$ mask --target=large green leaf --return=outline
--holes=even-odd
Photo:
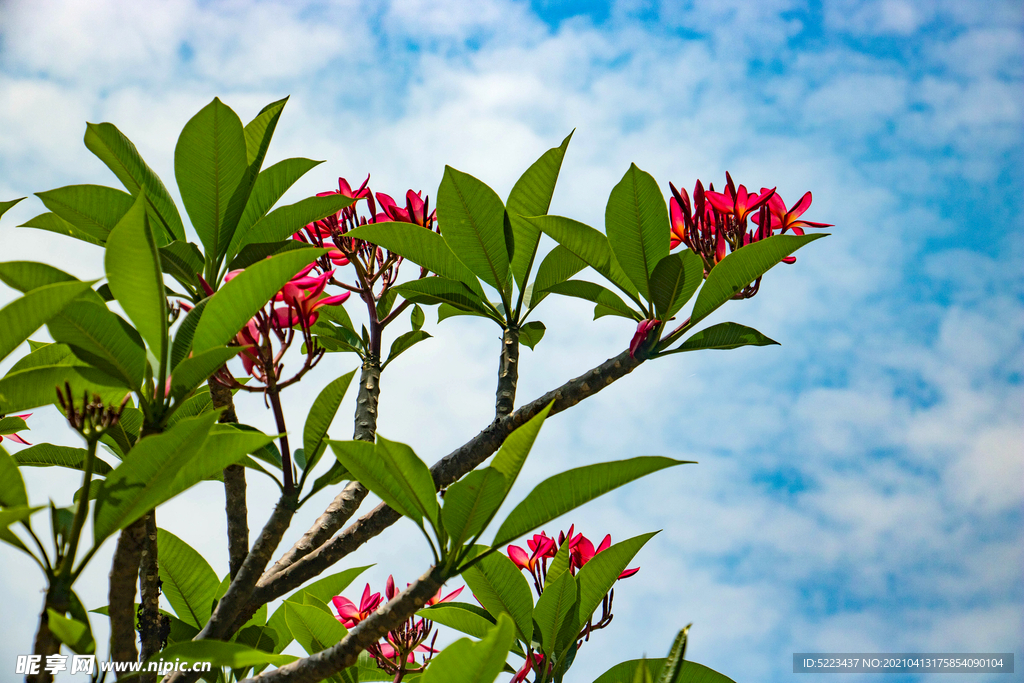
[[[559,643],[562,648],[573,645],[580,630],[599,606],[620,575],[647,541],[659,532],[650,532],[622,541],[593,556],[579,571],[576,577],[576,583],[578,587],[578,599],[573,623],[569,626],[570,636],[565,643]]]
[[[286,600],[282,606],[286,624],[292,637],[299,643],[308,654],[314,654],[336,644],[347,635],[348,631],[337,619],[314,606],[297,604]]]
[[[69,306],[49,322],[48,328],[55,341],[68,345],[79,358],[99,369],[136,391],[140,391],[147,362],[145,349],[141,338],[137,332],[104,305],[88,301],[77,301],[74,306]]]
[[[306,458],[306,464],[303,470],[312,470],[326,448],[324,441],[327,435],[328,430],[336,415],[337,411],[354,375],[354,370],[329,383],[316,398],[307,416],[303,432],[303,447]]]
[[[93,124],[87,125],[84,142],[87,148],[110,168],[133,197],[137,198],[143,189],[149,198],[150,208],[160,227],[154,237],[161,246],[175,239],[186,240],[185,231],[179,214],[166,188],[160,179],[142,159],[133,143],[111,123]]]
[[[46,285],[62,282],[78,281],[75,277],[48,264],[28,261],[0,262],[0,281],[21,292],[25,293]],[[94,296],[95,301],[100,301],[99,296]]]
[[[476,277],[459,259],[444,237],[421,226],[402,222],[383,222],[361,226],[349,232],[347,236],[365,240],[402,256],[412,262],[425,268],[429,271],[448,279],[462,282],[481,298],[484,294]]]
[[[422,678],[423,683],[492,683],[505,667],[506,659],[515,639],[515,631],[511,621],[506,615],[501,615],[494,626],[483,640],[475,643],[467,639],[461,639],[448,646],[432,660]]]
[[[50,211],[102,242],[134,203],[133,197],[129,194],[111,187],[92,185],[72,185],[36,194]]]
[[[280,161],[261,171],[257,177],[245,208],[235,233],[242,239],[253,225],[264,216],[293,184],[307,172],[323,162],[302,158],[291,158]]]
[[[203,291],[197,276],[204,271],[204,258],[197,246],[189,242],[175,240],[159,249],[162,270],[173,277],[192,292],[199,293]]]
[[[273,438],[247,425],[218,424],[213,426],[198,455],[185,462],[175,477],[167,492],[167,498],[172,497],[201,481],[214,478],[221,473],[223,469],[241,460],[248,454],[255,454],[273,442]]]
[[[114,295],[158,360],[163,362],[167,340],[168,320],[166,296],[159,253],[151,231],[147,214],[145,193],[140,193],[135,203],[108,236],[105,260],[105,268],[110,288]]]
[[[119,404],[127,392],[121,383],[98,370],[80,365],[60,364],[56,365],[27,367],[13,371],[0,380],[0,415],[57,403],[56,389],[69,383],[74,396],[81,396],[86,392],[91,396],[96,393],[105,404]]]
[[[396,511],[422,525],[422,519],[425,515],[433,526],[437,529],[438,507],[434,484],[428,467],[407,445],[387,440],[378,434],[376,446],[360,441],[328,441],[339,462],[365,486]]]
[[[0,446],[0,507],[19,507],[28,505],[28,499],[25,484],[14,458]]]
[[[176,331],[171,347],[170,366],[172,370],[187,358],[192,350],[192,344],[197,326],[209,299],[203,299],[188,312]]]
[[[580,280],[570,280],[552,285],[546,291],[590,301],[607,310],[608,313],[638,321],[643,319],[643,314],[630,308],[620,297],[610,290],[598,284]]]
[[[373,565],[364,566],[351,568],[323,578],[303,587],[286,599],[301,602],[301,594],[308,594],[325,603],[329,602],[332,598],[341,594],[355,579]]]
[[[397,286],[393,290],[411,302],[429,305],[443,303],[448,304],[463,311],[468,311],[498,320],[482,298],[462,282],[438,276],[411,281]]]
[[[811,235],[776,235],[745,246],[728,255],[712,269],[698,295],[692,312],[690,325],[694,325],[714,311],[747,285],[760,277],[784,258],[808,243],[826,236],[820,233]]]
[[[457,602],[447,602],[437,604],[417,612],[417,616],[422,617],[479,639],[483,639],[495,623],[494,617],[484,609],[474,604]]]
[[[553,405],[552,401],[527,422],[514,430],[505,440],[492,462],[491,467],[499,472],[504,476],[506,485],[506,495],[517,479],[524,463]]]
[[[265,243],[276,242],[287,239],[308,224],[335,213],[352,204],[356,200],[337,194],[307,198],[295,203],[279,207],[258,220],[243,234],[236,232],[227,253],[229,260],[241,251],[244,246],[251,243]]]
[[[705,349],[718,349],[723,350],[732,349],[744,346],[757,346],[778,345],[778,343],[756,330],[733,322],[726,322],[717,324],[697,332],[688,338],[677,348],[659,355]]]
[[[59,641],[75,653],[83,654],[94,652],[95,643],[92,637],[88,624],[74,618],[70,618],[53,610],[48,608],[47,612],[49,628]]]
[[[643,297],[650,302],[649,279],[659,261],[669,254],[669,240],[670,226],[667,206],[655,179],[632,163],[629,169],[610,194],[605,213],[606,231],[610,247],[622,268]]]
[[[188,121],[182,131],[175,148],[175,174],[183,202],[192,224],[204,246],[208,261],[214,261],[226,250],[252,187],[242,187],[248,171],[246,141],[242,123],[236,114],[218,99],[214,99]]]
[[[544,591],[539,598],[533,615],[540,632],[539,636],[545,651],[550,655],[556,652],[556,641],[566,619],[573,617],[573,610],[577,600],[577,584],[572,574],[568,571],[562,571],[559,576],[548,579],[545,583]]]
[[[87,453],[87,449],[56,445],[47,443],[41,443],[22,450],[13,455],[15,462],[20,466],[56,466],[83,471]],[[111,471],[110,465],[96,457],[93,462],[93,474],[103,476]]]
[[[75,226],[52,212],[47,212],[34,217],[19,226],[33,228],[71,237],[98,246],[103,246],[105,241]]]
[[[545,256],[537,270],[533,285],[533,291],[529,306],[534,309],[547,295],[547,290],[553,285],[566,281],[588,265],[567,248],[558,244]]]
[[[661,683],[666,683],[659,676],[664,673],[664,659],[638,659],[622,662],[612,667],[593,682],[596,683],[632,683],[635,673],[644,661],[653,678]],[[683,661],[680,666],[679,673],[676,683],[736,683],[732,679],[696,662],[688,661]]]
[[[461,573],[463,578],[478,601],[494,616],[504,613],[512,617],[521,640],[529,644],[533,633],[533,602],[531,590],[520,569],[506,556],[495,551]]]
[[[296,656],[270,653],[238,643],[213,640],[198,640],[171,645],[154,655],[154,658],[163,661],[172,661],[179,660],[183,663],[209,662],[215,667],[241,668],[269,664],[280,667],[297,660]]]
[[[195,332],[192,344],[194,351],[198,353],[228,343],[246,323],[298,272],[326,250],[315,248],[309,248],[284,253],[252,265],[226,284],[209,299]]]
[[[93,518],[93,544],[98,545],[108,536],[130,524],[154,507],[170,498],[181,489],[172,493],[176,478],[200,449],[217,418],[217,413],[207,413],[194,418],[182,420],[163,433],[142,438],[126,456],[119,466],[109,473],[97,498]]]
[[[20,298],[12,302],[0,310],[0,360],[4,359],[41,326],[62,310],[74,299],[89,289],[91,283],[74,281],[46,285],[32,290]]]
[[[178,617],[187,623],[201,629],[210,618],[220,582],[215,572],[201,555],[184,541],[161,527],[157,532],[159,571],[162,590]]]
[[[571,132],[562,142],[560,146],[548,150],[520,177],[510,192],[506,206],[511,221],[515,242],[515,251],[512,258],[511,267],[516,281],[520,289],[525,289],[539,241],[540,233],[535,226],[527,221],[522,220],[522,216],[537,216],[547,214],[566,149],[572,137]]]
[[[613,254],[606,236],[594,228],[574,220],[559,216],[540,216],[526,219],[569,251],[603,276],[632,298],[637,298],[638,291],[627,276]]]
[[[452,549],[456,550],[483,531],[500,506],[506,494],[507,486],[505,476],[492,466],[481,470],[474,470],[460,480],[448,487],[444,500],[442,519],[450,540]]]
[[[501,546],[559,516],[603,494],[638,478],[663,469],[689,462],[658,456],[641,456],[625,460],[590,465],[565,471],[543,481],[513,510],[500,527],[491,547]]]
[[[702,259],[694,252],[688,249],[665,257],[656,266],[650,280],[650,288],[651,300],[655,307],[656,314],[660,320],[665,321],[670,319],[686,304],[703,281],[704,275]]]
[[[447,166],[438,191],[437,209],[444,239],[459,259],[476,275],[499,291],[507,293],[510,256],[506,239],[504,221],[505,209],[499,196],[489,187],[474,177]]]

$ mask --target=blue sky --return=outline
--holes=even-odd
[[[790,681],[792,652],[1022,651],[1024,609],[1024,280],[1022,267],[1024,183],[1024,6],[1021,2],[736,0],[677,2],[436,2],[397,0],[390,2],[8,2],[0,19],[0,199],[76,183],[117,184],[81,143],[85,121],[111,121],[130,137],[168,186],[173,186],[173,144],[188,117],[217,95],[248,120],[266,103],[291,94],[268,161],[297,155],[326,160],[292,190],[292,200],[372,172],[373,189],[395,195],[412,186],[434,196],[445,163],[480,177],[504,196],[530,162],[576,128],[551,211],[600,226],[608,192],[632,161],[653,174],[663,188],[724,181],[725,170],[749,187],[774,186],[790,204],[808,189],[815,195],[808,219],[837,224],[832,233],[768,275],[757,298],[728,305],[717,316],[757,327],[783,346],[678,356],[649,364],[546,427],[524,476],[523,493],[542,476],[579,464],[653,452],[700,461],[587,506],[571,517],[590,536],[620,538],[662,528],[637,559],[643,571],[616,591],[616,619],[580,653],[573,680],[589,681],[617,660],[663,654],[679,626],[694,621],[689,655],[739,680]],[[380,432],[413,445],[430,463],[486,425],[491,411],[497,339],[487,324],[457,319],[429,328],[436,338],[403,356],[384,378]],[[628,322],[591,318],[587,307],[553,301],[540,311],[549,334],[534,352],[524,352],[519,397],[525,401],[619,352],[633,335]],[[84,278],[102,274],[100,253],[16,226],[44,209],[30,198],[3,217],[3,260],[50,257]],[[29,649],[41,584],[31,565],[0,549],[6,619],[0,630],[0,660]],[[218,490],[206,485],[169,503],[161,522],[202,549],[219,572],[227,566],[219,527],[197,538],[196,524],[223,514]],[[350,564],[378,561],[371,580],[423,571],[427,552],[401,524],[396,531],[420,556],[379,540]],[[92,608],[103,602],[107,556],[98,557],[80,589]],[[39,411],[30,439],[74,443],[52,416]],[[43,470],[29,480],[40,501],[73,481]],[[297,425],[309,400],[297,395],[289,413]],[[352,369],[350,359],[331,358],[337,375]],[[249,499],[252,510],[265,493],[257,483]],[[253,423],[266,420],[253,402]]]

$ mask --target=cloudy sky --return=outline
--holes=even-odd
[[[286,196],[293,200],[372,173],[372,188],[398,196],[410,187],[434,196],[446,163],[483,179],[503,196],[530,162],[575,129],[551,210],[600,227],[608,193],[632,161],[667,184],[723,183],[726,170],[749,188],[774,187],[788,203],[813,190],[809,220],[835,223],[832,233],[768,275],[756,299],[728,304],[716,317],[755,326],[783,346],[674,356],[653,362],[546,426],[523,475],[522,493],[544,476],[583,463],[657,453],[699,461],[626,488],[563,519],[596,538],[664,529],[638,556],[641,573],[616,590],[616,620],[582,650],[570,678],[587,682],[621,659],[664,655],[678,627],[694,622],[688,656],[740,680],[790,681],[793,652],[1012,652],[1024,656],[1024,280],[1022,276],[1024,5],[1018,0],[967,3],[949,0],[506,1],[283,2],[6,0],[0,14],[0,200],[76,183],[118,184],[82,144],[85,122],[115,122],[174,193],[173,148],[184,122],[216,95],[248,120],[268,102],[290,95],[267,162],[293,156],[325,159]],[[492,416],[497,330],[486,321],[458,319],[427,327],[436,337],[410,351],[383,376],[380,432],[411,444],[430,463],[476,433]],[[535,352],[523,351],[520,401],[525,401],[623,350],[634,332],[627,321],[600,319],[578,302],[549,300],[539,311],[549,333]],[[30,649],[43,583],[35,567],[7,548],[0,550],[1,670]],[[3,217],[1,260],[46,259],[84,278],[102,276],[102,255],[94,247],[16,226],[45,209],[31,197]],[[160,523],[200,548],[218,573],[226,571],[221,491],[203,484],[161,509]],[[411,530],[400,525],[341,566],[378,563],[367,575],[378,587],[390,571],[407,580],[423,571],[430,553]],[[68,502],[77,478],[46,469],[28,474],[33,503]],[[78,589],[90,608],[104,605],[110,552],[99,554]],[[34,415],[29,440],[75,444],[50,409]],[[259,527],[275,497],[264,483],[250,489],[251,526]],[[299,430],[316,383],[290,397],[290,425]],[[350,356],[326,359],[324,382],[355,367]],[[249,402],[245,419],[272,429],[259,402]],[[331,434],[347,439],[351,396]],[[294,526],[297,535],[316,514],[314,500]]]

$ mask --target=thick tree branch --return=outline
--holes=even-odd
[[[595,368],[549,392],[504,418],[496,420],[474,438],[433,465],[431,471],[437,489],[449,485],[476,467],[497,450],[512,431],[533,417],[548,403],[554,402],[550,414],[562,412],[601,390],[632,371],[642,363],[644,359],[631,357],[627,350]],[[323,572],[399,519],[399,514],[382,504],[315,550],[280,572],[262,579],[241,616],[250,615],[262,604],[281,596]]]
[[[235,464],[223,469],[229,564],[229,569],[232,579],[237,573],[249,551],[249,536],[246,493],[247,489],[245,469],[242,465]],[[230,388],[212,379],[208,381],[213,408],[223,410],[219,419],[219,423],[237,423],[237,417]]]
[[[518,379],[519,347],[520,332],[517,328],[508,327],[503,331],[502,345],[500,357],[496,395],[496,420],[512,413],[514,406]]]
[[[139,566],[140,599],[139,618],[140,647],[139,660],[144,662],[161,650],[166,636],[165,630],[169,628],[169,619],[159,613],[160,579],[155,510],[151,510],[142,519],[145,529]],[[156,674],[143,674],[140,678],[141,683],[153,683],[156,679]]]
[[[357,625],[338,643],[309,657],[298,660],[282,667],[265,672],[247,681],[265,683],[321,681],[355,664],[360,652],[381,639],[388,632],[397,628],[424,605],[429,598],[437,593],[443,583],[437,568],[432,568],[401,593]]]
[[[110,657],[111,661],[128,662],[136,661],[138,654],[135,643],[136,637],[135,623],[136,619],[135,600],[140,560],[145,541],[145,519],[139,519],[121,531],[116,547],[109,579],[108,610],[111,632],[110,639]]]

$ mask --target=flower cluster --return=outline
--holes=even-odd
[[[607,534],[597,547],[581,533],[574,533],[575,529],[572,524],[567,532],[559,532],[557,541],[542,531],[526,541],[529,552],[519,546],[509,545],[507,549],[508,556],[517,567],[530,573],[538,595],[542,594],[548,567],[548,561],[554,558],[563,545],[568,545],[569,563],[569,571],[573,576],[597,554],[609,548],[611,544],[611,536]],[[624,579],[637,574],[639,567],[625,570],[618,579]]]
[[[324,273],[331,266],[354,265],[361,280],[370,285],[380,281],[381,292],[376,295],[377,300],[395,282],[402,258],[370,243],[345,236],[353,228],[372,223],[401,222],[419,225],[429,230],[436,231],[436,211],[430,211],[429,198],[423,199],[422,192],[407,191],[405,208],[400,207],[392,197],[382,192],[374,194],[368,186],[369,175],[355,191],[345,178],[339,178],[337,191],[318,193],[318,196],[340,195],[358,200],[364,200],[370,216],[359,215],[357,202],[328,217],[309,224],[293,235],[293,239],[322,247],[332,248],[319,264]],[[347,287],[352,291],[360,291],[360,285]]]
[[[433,631],[433,622],[423,618],[410,617],[402,625],[386,634],[383,642],[376,643],[366,649],[374,658],[378,667],[393,676],[407,671],[420,670],[425,667],[431,655],[437,652],[433,647],[436,636],[435,632],[430,645],[425,644]],[[343,596],[335,596],[332,601],[338,613],[336,617],[347,629],[351,629],[368,617],[385,602],[393,599],[399,594],[392,576],[388,576],[383,597],[379,592],[371,593],[371,587],[367,583],[358,605]],[[425,602],[425,607],[454,600],[462,591],[462,587],[442,597],[440,591]],[[417,667],[415,653],[422,653],[426,655]]]
[[[706,190],[699,179],[695,185],[692,203],[685,189],[681,190],[670,184],[673,197],[670,202],[670,249],[684,244],[704,259],[705,275],[730,252],[773,235],[791,231],[798,236],[804,234],[803,228],[831,227],[829,224],[798,220],[811,204],[812,195],[809,191],[789,210],[774,188],[763,188],[756,194],[747,191],[744,185],[737,186],[727,172],[725,192],[715,192],[713,184]],[[760,279],[736,294],[733,298],[748,298],[757,293]],[[795,263],[795,257],[785,257],[782,262]],[[748,217],[757,227],[748,231]]]

